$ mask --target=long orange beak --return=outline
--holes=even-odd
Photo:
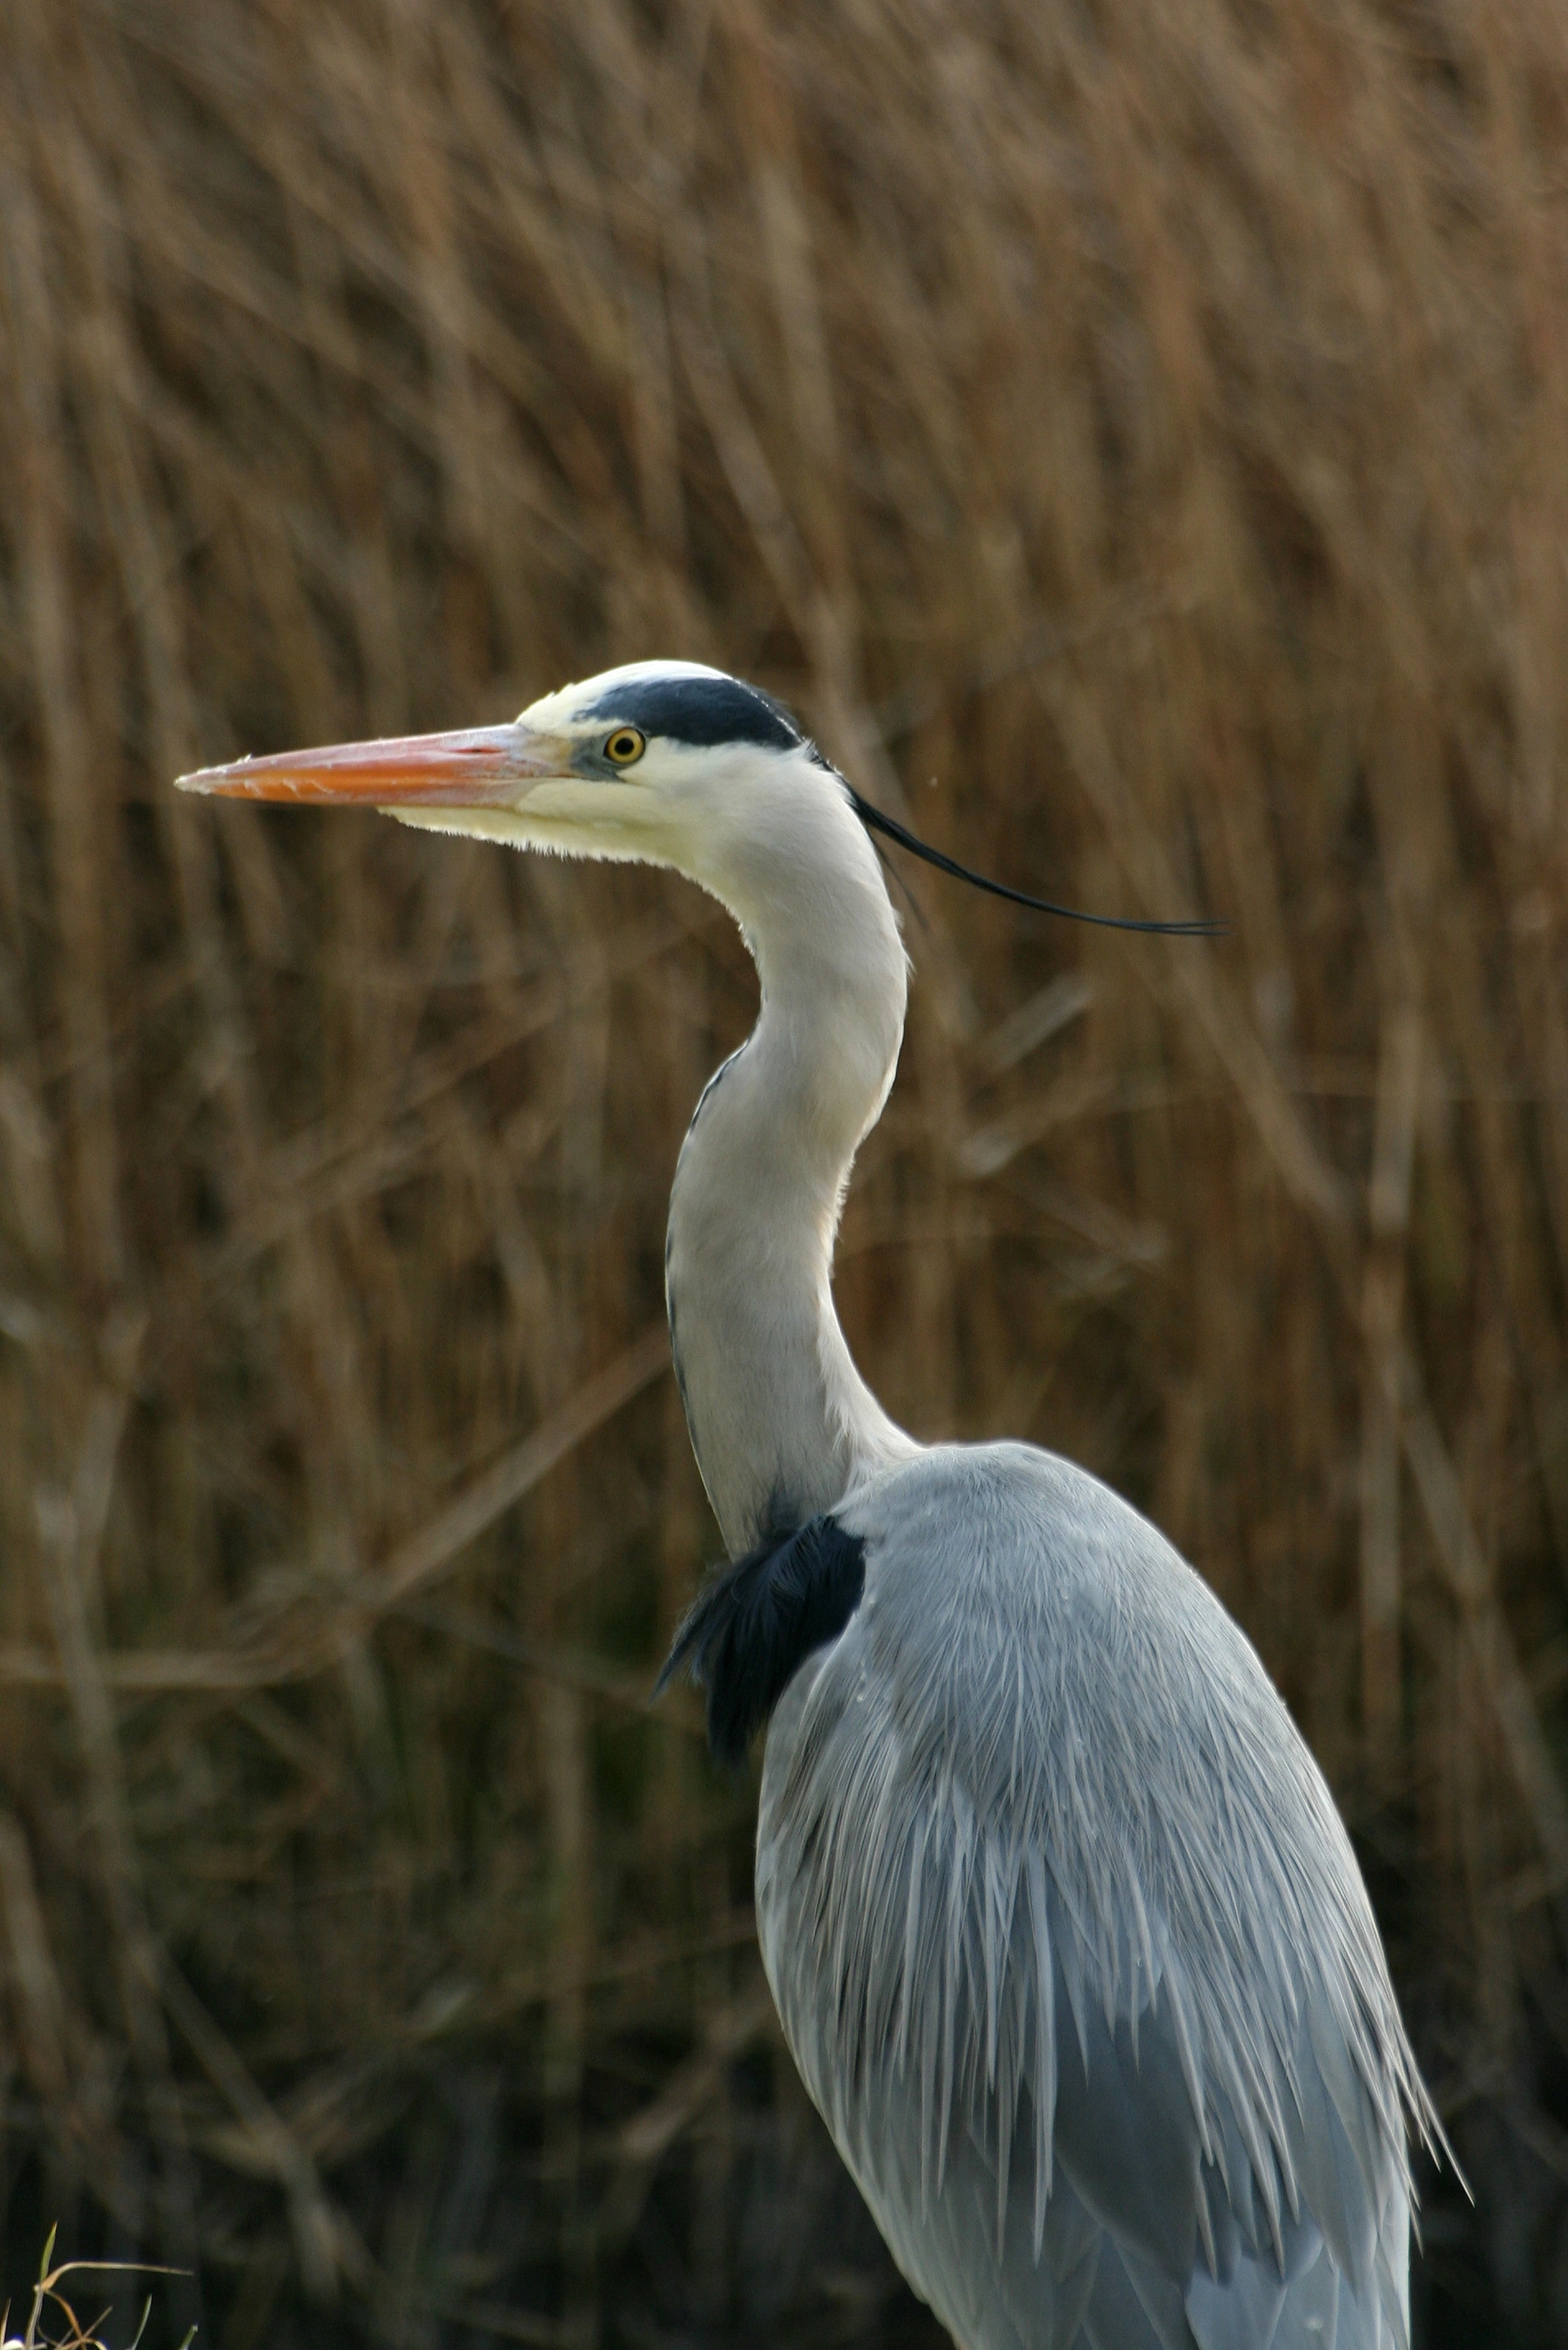
[[[189,792],[271,801],[398,808],[406,806],[497,806],[520,800],[539,779],[569,777],[572,745],[567,741],[514,724],[349,743],[256,757],[196,771],[177,779],[177,787]]]

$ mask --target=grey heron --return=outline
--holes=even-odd
[[[1408,2338],[1409,2132],[1441,2138],[1400,2018],[1368,1897],[1328,1787],[1252,1647],[1205,1584],[1147,1520],[1084,1469],[1023,1442],[920,1445],[889,1419],[851,1361],[831,1296],[834,1241],[852,1160],[888,1098],[904,1030],[908,961],[870,827],[940,858],[865,802],[770,696],[710,668],[658,660],[616,669],[535,701],[513,725],[251,759],[181,779],[188,789],[263,799],[364,804],[412,824],[545,851],[672,866],[717,896],[739,923],[762,980],[758,1024],[702,1093],[678,1160],[665,1260],[672,1350],[693,1446],[729,1555],[680,1629],[670,1659],[703,1682],[714,1752],[733,1761],[765,1730],[756,1849],[756,1913],[767,1976],[799,2071],[904,2274],[967,2350],[1402,2350]]]

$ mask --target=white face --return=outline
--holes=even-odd
[[[182,789],[293,803],[372,806],[411,825],[577,856],[637,858],[698,871],[722,835],[766,820],[768,805],[821,785],[830,772],[785,712],[757,690],[714,670],[683,662],[648,661],[613,670],[540,698],[508,726],[344,745],[244,761],[182,777]]]

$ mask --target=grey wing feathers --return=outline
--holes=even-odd
[[[945,1448],[888,1474],[839,1516],[867,1541],[866,1597],[844,1634],[791,1683],[769,1736],[759,1832],[758,1904],[765,1961],[802,2073],[907,2274],[971,2350],[1405,2350],[1409,2185],[1405,2115],[1432,2126],[1354,1858],[1315,1766],[1241,1634],[1152,1527],[1085,1474],[1025,1447]]]

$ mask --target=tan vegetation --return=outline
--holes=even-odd
[[[72,2214],[76,2237],[203,2264],[209,2341],[523,2341],[916,2338],[841,2203],[774,2043],[749,1933],[745,1796],[711,1783],[685,1703],[647,1714],[650,1669],[713,1542],[659,1336],[663,1201],[685,1116],[753,1003],[743,951],[696,893],[656,875],[552,868],[379,824],[181,804],[174,773],[243,750],[502,717],[561,679],[658,650],[719,660],[790,698],[863,788],[971,863],[1106,911],[1228,916],[1220,947],[1069,931],[912,875],[917,992],[900,1083],[848,1202],[838,1289],[859,1359],[919,1433],[1023,1433],[1083,1458],[1154,1512],[1253,1632],[1365,1838],[1407,2006],[1481,2202],[1474,2248],[1433,2229],[1431,2335],[1481,2293],[1491,2342],[1567,2323],[1568,2056],[1568,1018],[1563,955],[1568,652],[1568,29],[1555,0],[580,0],[9,1],[0,26],[0,1906],[8,2262]]]
[[[22,2333],[11,2333],[9,2305],[0,2311],[0,2350],[109,2350],[100,2332],[104,2320],[100,2314],[83,2321],[67,2295],[67,2291],[80,2297],[80,2279],[87,2276],[101,2279],[130,2273],[143,2278],[147,2272],[137,2264],[115,2262],[54,2262],[57,2230],[50,2230],[26,2304]],[[151,2301],[143,2303],[142,2317],[130,2348],[137,2350],[151,2314]],[[191,2328],[180,2350],[190,2350],[195,2329]]]

